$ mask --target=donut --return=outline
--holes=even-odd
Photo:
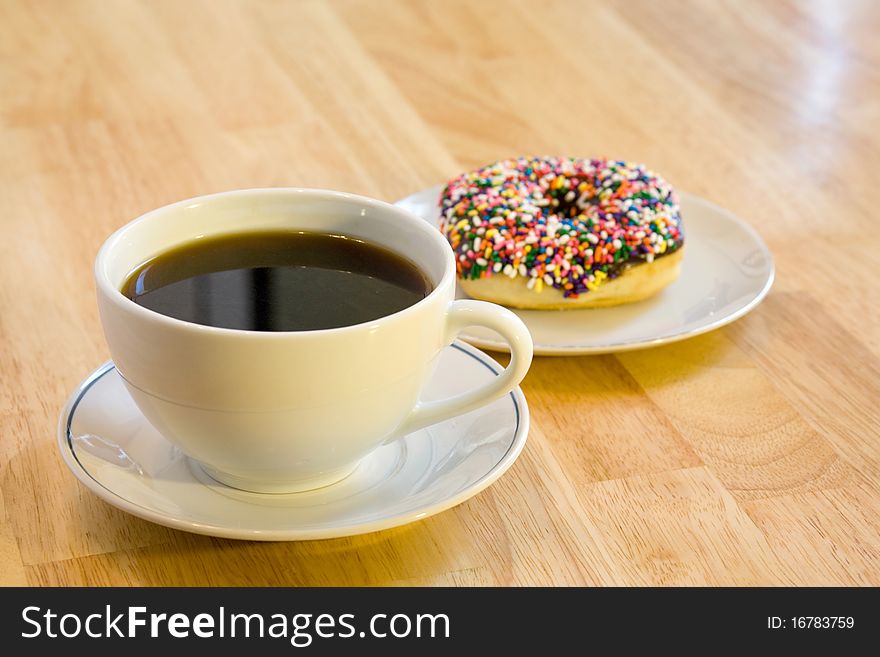
[[[440,228],[455,252],[459,282],[468,296],[519,308],[552,309],[601,307],[633,302],[655,294],[678,277],[684,250],[684,235],[677,196],[669,184],[642,165],[619,160],[527,156],[500,161],[450,180],[440,195]]]

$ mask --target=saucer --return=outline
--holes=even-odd
[[[577,310],[513,310],[527,325],[533,337],[535,354],[544,355],[594,354],[624,351],[660,345],[692,337],[721,327],[741,317],[757,306],[770,290],[774,276],[773,259],[765,243],[750,226],[730,212],[699,197],[681,193],[680,198],[685,231],[686,248],[680,277],[654,297],[640,302],[615,307]],[[438,202],[442,186],[434,186],[401,200],[395,204],[436,225],[439,221]],[[484,349],[507,351],[507,345],[489,330],[474,328],[461,333],[459,337]],[[457,298],[469,298],[459,288]]]
[[[419,520],[458,505],[488,487],[514,463],[526,441],[530,416],[521,388],[485,407],[415,432],[370,454],[347,479],[321,489],[291,494],[259,494],[234,489],[214,481],[151,426],[130,398],[114,365],[108,361],[79,384],[59,417],[58,444],[65,463],[83,484],[111,505],[156,523],[191,532],[229,538],[257,540],[306,540],[339,537],[386,529]],[[493,359],[470,345],[457,342],[441,352],[435,372],[422,395],[424,400],[439,399],[475,388],[503,371]]]

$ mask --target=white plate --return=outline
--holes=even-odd
[[[59,419],[58,444],[66,464],[85,486],[112,505],[147,520],[186,531],[229,538],[260,540],[301,540],[329,538],[377,531],[419,520],[462,503],[494,482],[513,464],[525,444],[529,423],[528,407],[520,388],[483,408],[411,434],[393,444],[379,448],[359,465],[353,474],[336,484],[308,492],[278,495],[251,493],[229,488],[212,480],[151,426],[133,403],[112,363],[107,363],[91,374],[74,392]],[[441,352],[437,368],[425,391],[424,399],[444,398],[478,386],[500,373],[501,366],[474,347],[458,342]]]
[[[554,311],[514,310],[523,320],[532,334],[536,355],[567,355],[605,353],[645,348],[689,338],[718,328],[739,318],[755,307],[769,291],[774,277],[773,259],[765,243],[751,227],[733,214],[701,198],[687,194],[680,194],[686,249],[680,277],[655,297],[638,303],[608,308]],[[436,225],[439,220],[438,200],[442,186],[435,186],[410,196],[395,203]],[[463,339],[484,349],[507,351],[506,343],[490,330],[473,328],[459,335]],[[457,297],[468,298],[460,289]]]

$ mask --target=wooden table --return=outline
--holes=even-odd
[[[880,203],[880,16],[872,2],[515,2],[433,1],[235,2],[1,1],[0,15],[0,584],[336,584],[880,584],[880,243],[877,208]],[[334,541],[265,544],[220,540],[173,531],[124,514],[87,492],[65,468],[56,450],[54,422],[71,388],[108,356],[95,308],[91,266],[98,246],[111,231],[146,210],[181,198],[234,188],[289,185],[336,188],[392,200],[499,158],[525,153],[607,155],[646,162],[677,186],[731,209],[756,227],[776,254],[776,286],[758,310],[726,329],[671,346],[616,356],[537,358],[523,386],[532,410],[532,432],[522,457],[499,483],[454,510],[404,528]]]

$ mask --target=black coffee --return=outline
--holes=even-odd
[[[165,315],[194,323],[217,327],[263,331],[298,331],[334,328],[371,321],[409,307],[425,297],[432,289],[422,271],[408,260],[382,247],[348,236],[300,232],[267,231],[227,235],[198,239],[162,253],[143,264],[130,274],[122,289],[123,293],[138,304]]]

